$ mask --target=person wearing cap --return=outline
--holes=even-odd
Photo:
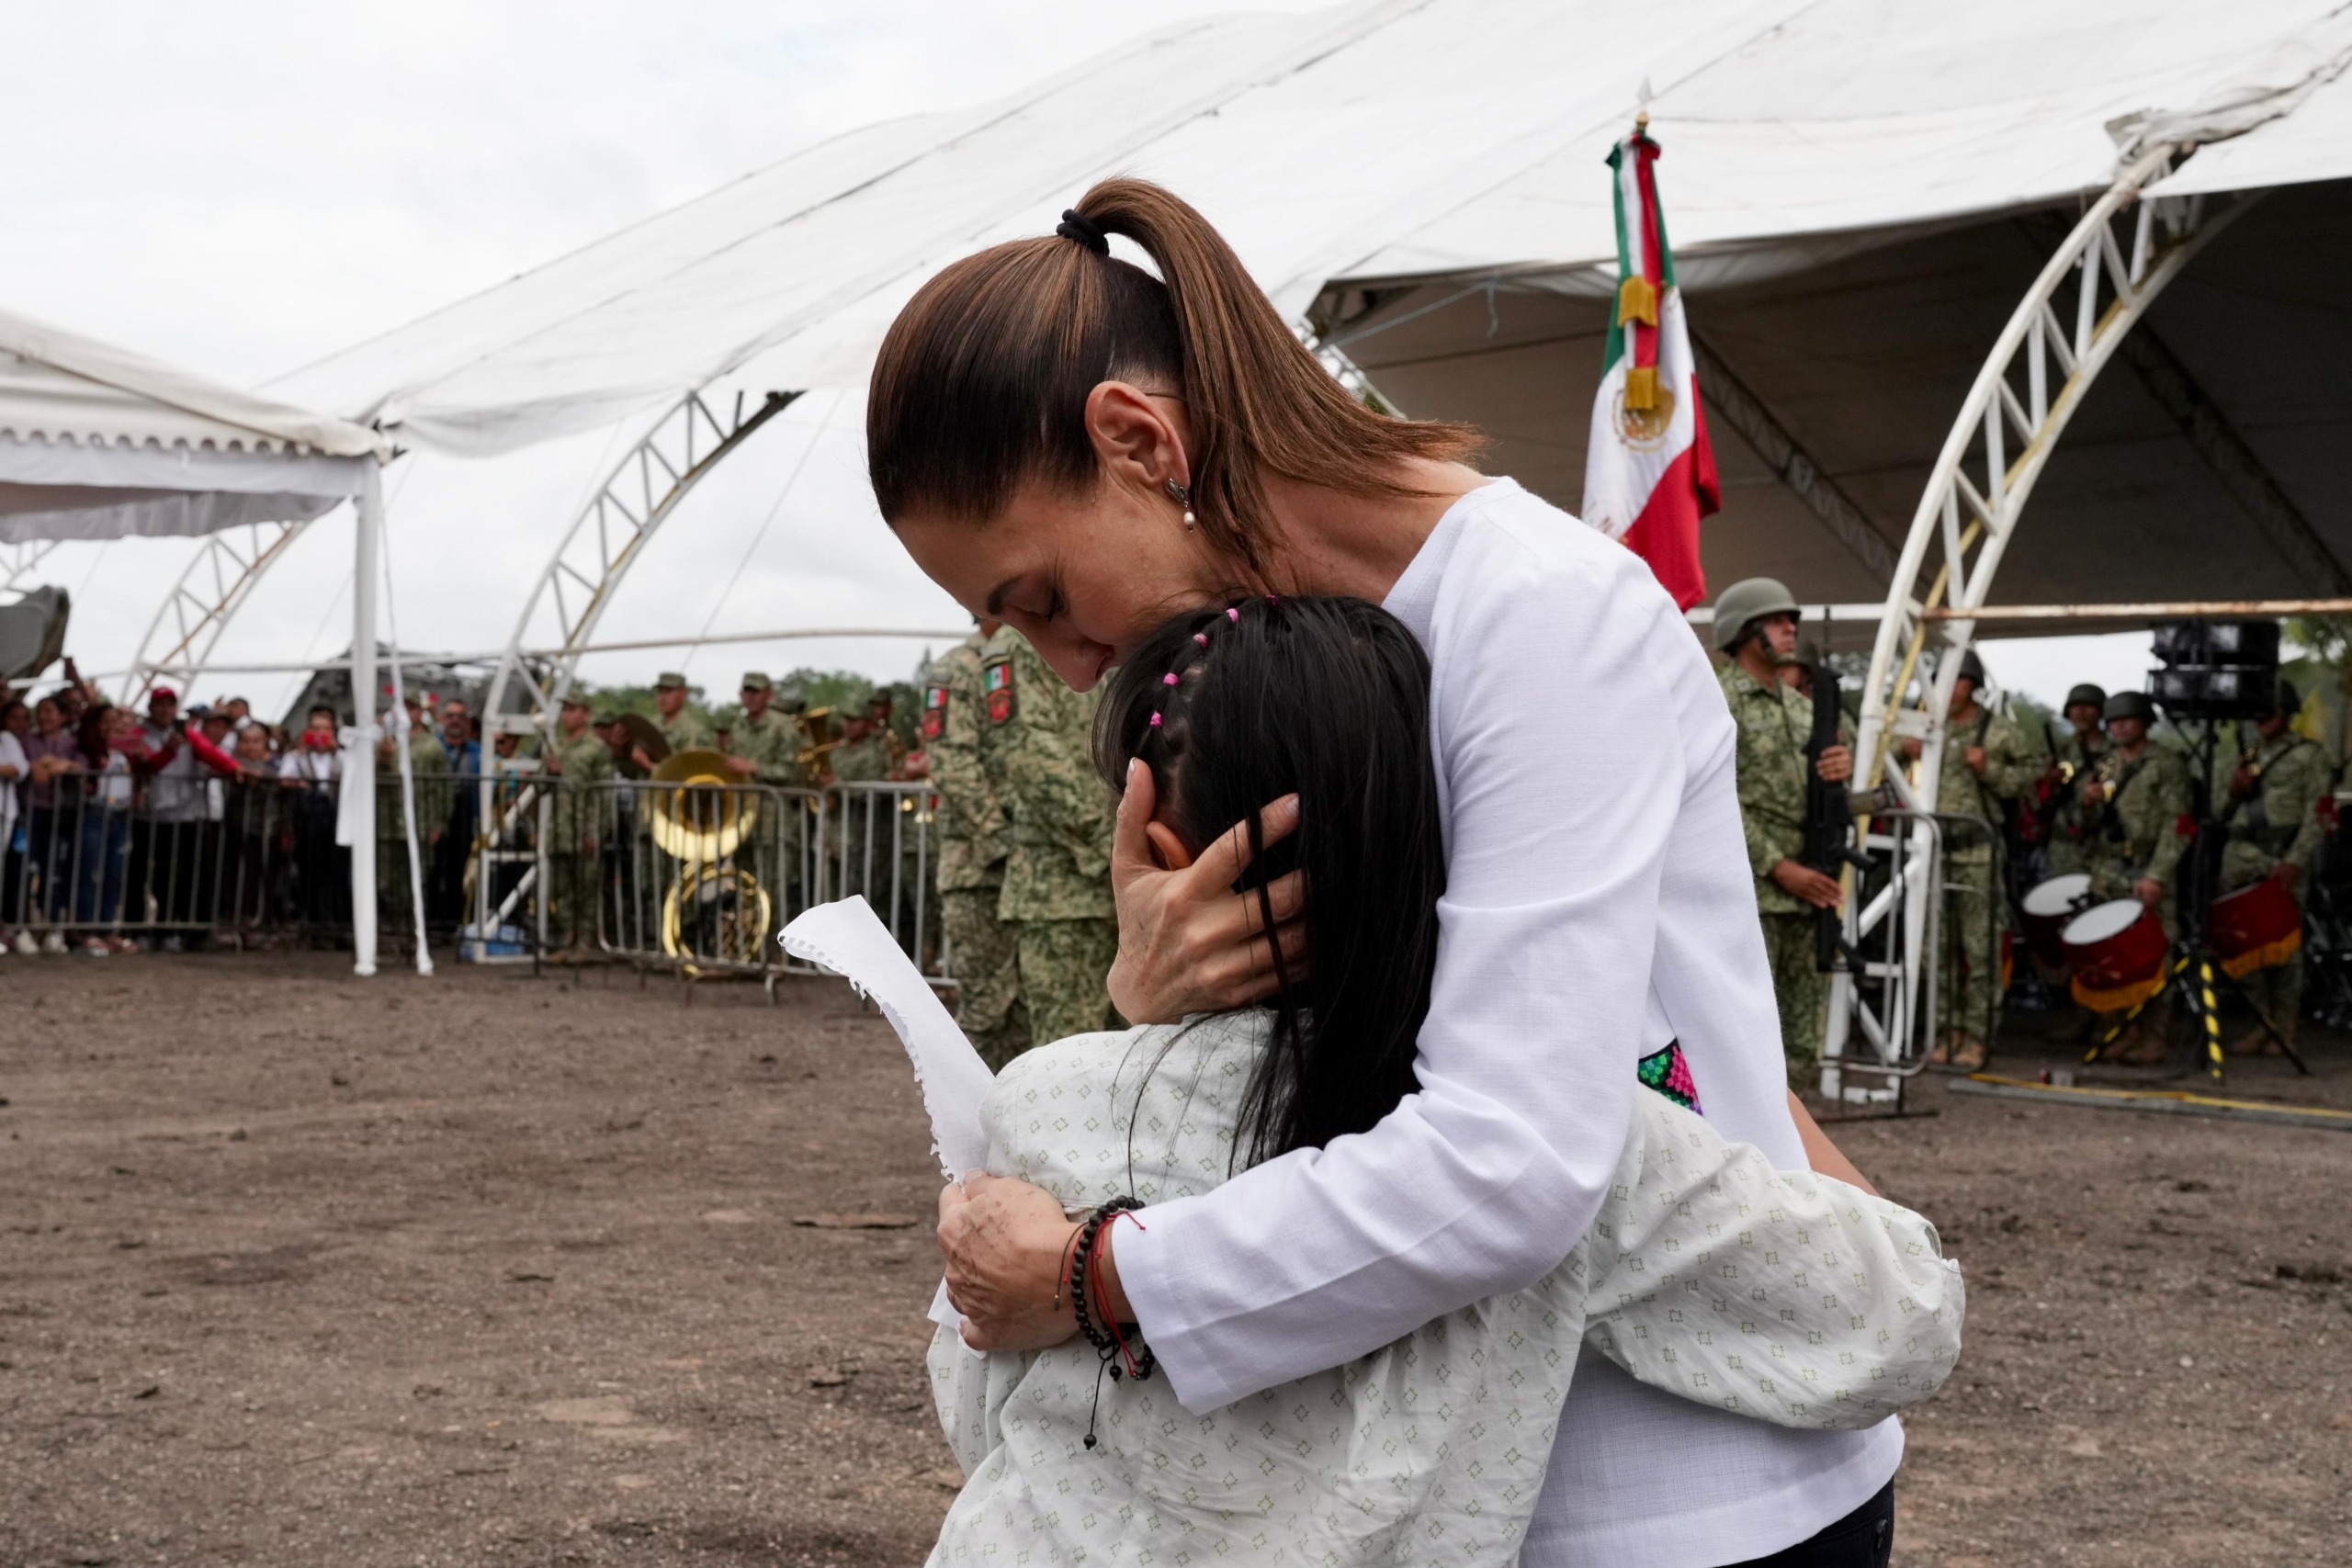
[[[1996,717],[1978,698],[1985,682],[1985,670],[1974,649],[1963,649],[1947,715],[1937,806],[1939,816],[1969,818],[1985,825],[1978,829],[1945,823],[1943,861],[1944,908],[1940,910],[1937,1036],[1928,1061],[1973,1072],[1983,1066],[2002,988],[1997,936],[2007,919],[2007,899],[2001,895],[2005,868],[2002,797],[1995,784]],[[2014,728],[2004,724],[1998,748],[2005,755],[2019,749]],[[1906,740],[1905,753],[1917,760],[1919,743]]]
[[[2242,743],[2240,761],[2211,790],[2215,816],[2226,832],[2218,891],[2223,896],[2273,879],[2301,906],[2301,885],[2324,837],[2318,802],[2334,793],[2336,770],[2323,748],[2290,727],[2301,705],[2301,694],[2283,678],[2277,682],[2271,711],[2255,722],[2255,736]],[[2299,946],[2240,978],[2249,998],[2289,1046],[2296,1043],[2304,979],[2303,961]],[[2279,1047],[2258,1025],[2243,1035],[2234,1047],[2238,1054],[2278,1054]]]
[[[958,1023],[992,1069],[1000,1069],[1032,1043],[1027,1010],[1021,993],[1017,925],[998,914],[1011,848],[1011,824],[1006,804],[994,786],[984,754],[994,737],[984,694],[982,654],[1001,624],[982,619],[973,635],[933,662],[926,674],[920,731],[932,781],[939,792],[937,881],[944,930],[958,989]]]
[[[2178,751],[2154,744],[2149,731],[2155,716],[2153,703],[2143,692],[2123,692],[2111,694],[2103,711],[2112,747],[2078,792],[2091,819],[2088,836],[2092,896],[2102,900],[2134,898],[2158,913],[2169,938],[2177,930],[2173,897],[2178,864],[2190,840],[2180,829],[2193,808],[2190,769]],[[2164,1060],[2165,1039],[2144,1016],[2135,1039],[2106,1059],[2131,1065],[2149,1065]]]
[[[596,909],[601,827],[605,813],[605,795],[596,786],[614,776],[614,755],[605,738],[592,726],[592,705],[586,694],[575,690],[568,692],[560,704],[558,730],[547,753],[546,773],[560,781],[549,818],[550,940],[557,953],[589,945],[597,934]]]
[[[802,736],[798,722],[775,706],[775,687],[768,674],[750,671],[743,675],[740,694],[743,716],[730,728],[728,771],[740,781],[781,788],[806,787],[806,776],[800,761]]]
[[[664,671],[658,676],[655,685],[656,724],[673,754],[684,750],[711,748],[715,743],[715,734],[707,718],[690,705],[690,690],[683,672]]]
[[[1839,881],[1804,864],[1806,802],[1812,768],[1804,754],[1812,725],[1811,705],[1783,676],[1797,650],[1800,609],[1782,583],[1761,577],[1733,583],[1717,597],[1713,626],[1715,646],[1726,658],[1718,678],[1737,728],[1736,769],[1738,800],[1779,1014],[1787,1074],[1792,1087],[1807,1088],[1817,1073],[1830,987],[1815,958],[1819,910],[1838,908],[1843,901]],[[1816,769],[1830,783],[1852,778],[1851,752],[1843,746],[1824,750]]]

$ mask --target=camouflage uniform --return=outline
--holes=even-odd
[[[378,875],[380,904],[394,929],[406,929],[414,917],[410,886],[405,807],[400,783],[397,741],[388,751],[379,750],[377,764]],[[448,820],[450,799],[447,755],[437,737],[420,722],[409,735],[410,766],[420,864],[431,863],[434,834]]]
[[[748,844],[737,856],[739,866],[748,855],[752,863],[745,866],[780,902],[778,925],[806,908],[808,901],[799,841],[789,831],[808,812],[802,798],[761,797]],[[755,772],[739,782],[783,791],[809,788],[808,772],[801,761],[805,735],[796,716],[771,705],[755,717],[746,714],[732,728],[728,748],[731,755],[752,762]]]
[[[1004,627],[982,650],[982,687],[990,736],[983,748],[983,764],[1011,821],[1011,844],[999,906],[999,918],[1016,922],[1021,987],[1036,1044],[1114,1026],[1105,979],[1118,943],[1109,871],[1115,802],[1091,769],[1090,739],[1097,696],[1070,691],[1020,634]]]
[[[1782,860],[1803,863],[1805,851],[1804,816],[1810,773],[1804,751],[1812,727],[1811,701],[1780,680],[1762,683],[1735,660],[1724,665],[1718,677],[1738,728],[1736,775],[1748,855],[1780,1016],[1781,1041],[1791,1086],[1806,1087],[1817,1074],[1830,984],[1816,962],[1817,911],[1771,880],[1771,870]]]
[[[2087,747],[2071,725],[2036,723],[2016,715],[1996,722],[1988,744],[1987,784],[2004,799],[2025,801],[2031,797],[2054,763],[2063,772],[2046,806],[2038,810],[2042,828],[2047,875],[2056,876],[2086,871],[2088,863],[2087,836],[2096,813],[2086,811],[2080,801],[2080,784],[2111,748],[2102,733],[2094,731]]]
[[[958,986],[960,1024],[992,1068],[1000,1068],[1031,1043],[1028,1015],[1021,996],[1017,928],[998,914],[1011,840],[1009,823],[982,759],[983,746],[991,739],[982,686],[982,637],[978,633],[934,662],[927,673],[921,733],[930,762],[930,777],[940,792],[937,874],[943,925]]]
[[[1938,814],[1982,818],[1984,829],[1946,823],[1942,874],[1946,894],[1940,918],[1937,1021],[1939,1034],[1953,1032],[1977,1042],[1989,1042],[2001,990],[1998,931],[2006,922],[2006,898],[2002,897],[2002,805],[1994,782],[1996,757],[2013,756],[2022,746],[2014,728],[1979,705],[1972,716],[1947,722],[1938,794]],[[1982,746],[1987,753],[1985,773],[1980,776],[1966,761],[1967,750]]]
[[[681,708],[673,717],[665,717],[657,711],[653,717],[653,723],[663,738],[672,755],[689,750],[713,748],[716,744],[715,730],[707,717],[689,705]]]
[[[2179,753],[2149,741],[2136,760],[2126,760],[2120,750],[2109,750],[2094,773],[2111,794],[2101,808],[2094,808],[2088,840],[2093,896],[2105,901],[2133,897],[2134,885],[2144,877],[2157,881],[2165,890],[2158,907],[2168,935],[2175,930],[2173,897],[2176,870],[2188,841],[2178,831],[2178,822],[2192,808],[2190,769]]]
[[[863,739],[840,742],[830,754],[831,771],[835,780],[842,783],[879,782],[888,779],[894,766],[887,732],[878,730]]]
[[[792,716],[771,706],[756,718],[747,716],[737,722],[730,735],[730,754],[752,761],[757,770],[752,780],[763,785],[778,788],[808,788],[808,773],[800,760],[804,739],[800,726]]]
[[[615,775],[614,759],[607,742],[591,727],[575,739],[558,734],[551,750],[552,773],[560,780],[550,810],[548,857],[552,945],[559,949],[591,945],[596,938],[605,794],[595,786]]]
[[[2303,874],[2296,888],[2297,903],[2324,836],[2316,803],[2334,789],[2335,769],[2320,745],[2290,730],[2258,742],[2244,760],[2257,778],[2249,795],[2234,801],[2228,791],[2234,766],[2225,771],[2217,761],[2212,797],[2217,817],[2228,830],[2220,872],[2219,893],[2233,893],[2272,875],[2280,864],[2292,864]],[[2259,968],[2241,977],[2241,983],[2274,1029],[2291,1045],[2296,1042],[2304,976],[2301,951],[2283,963]]]

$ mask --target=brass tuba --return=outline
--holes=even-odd
[[[729,857],[756,820],[759,806],[756,796],[725,788],[733,781],[727,768],[725,753],[710,749],[694,749],[672,754],[658,764],[650,776],[656,784],[670,786],[653,792],[650,798],[651,835],[659,847],[678,861],[701,863],[713,863]]]

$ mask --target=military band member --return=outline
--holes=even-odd
[[[655,723],[673,754],[684,750],[712,747],[715,743],[715,734],[707,718],[689,705],[690,693],[684,673],[665,671],[657,677],[655,694],[657,712]]]
[[[2143,692],[2122,692],[2110,696],[2103,712],[2112,748],[2098,762],[2078,793],[2091,821],[2087,837],[2092,896],[2101,900],[2132,897],[2159,913],[2168,937],[2177,930],[2173,897],[2178,864],[2188,842],[2180,827],[2193,807],[2188,763],[2177,751],[2154,744],[2148,732],[2155,716],[2153,704]],[[2143,1026],[2138,1038],[2109,1059],[2142,1065],[2162,1061],[2165,1044],[2159,1031]]]
[[[750,671],[743,675],[740,694],[743,716],[731,729],[728,770],[737,781],[784,788],[804,787],[806,781],[800,760],[804,736],[796,718],[775,706],[775,687],[768,674]]]
[[[959,1024],[992,1068],[1000,1068],[1032,1043],[1027,1010],[1021,998],[1017,927],[998,914],[1012,838],[1005,807],[991,784],[983,751],[993,737],[983,686],[982,652],[1000,627],[983,620],[974,635],[933,662],[926,675],[921,734],[932,780],[941,795],[937,874],[943,923],[957,983]]]
[[[1116,1025],[1107,989],[1107,975],[1117,950],[1117,930],[1109,874],[1115,806],[1092,769],[1090,745],[1097,696],[1068,688],[1019,633],[1007,626],[988,641],[982,651],[982,694],[990,735],[983,750],[984,765],[1009,818],[1011,840],[998,915],[1015,924],[1022,992],[1035,1045]]]
[[[594,945],[598,934],[597,907],[605,797],[595,786],[616,775],[612,748],[593,725],[591,705],[585,695],[571,692],[561,702],[559,730],[548,755],[546,771],[560,781],[550,812],[549,875],[551,945],[560,951]]]
[[[2301,708],[2301,696],[2290,682],[2278,682],[2272,712],[2256,721],[2255,741],[2212,794],[2214,814],[2226,831],[2218,891],[2225,895],[2272,878],[2301,904],[2301,885],[2324,838],[2317,803],[2334,790],[2335,770],[2321,746],[2291,730],[2291,718]],[[2250,998],[2290,1047],[2296,1043],[2304,978],[2301,949],[2281,962],[2259,967],[2240,978]],[[2258,1025],[2241,1038],[2233,1048],[2240,1054],[2276,1054],[2279,1048]]]
[[[1817,1074],[1829,987],[1816,960],[1817,910],[1838,908],[1843,900],[1839,881],[1804,864],[1808,769],[1804,753],[1812,728],[1811,704],[1784,677],[1784,667],[1795,655],[1800,609],[1783,585],[1770,579],[1750,579],[1729,586],[1717,598],[1713,627],[1716,646],[1728,659],[1718,676],[1738,730],[1736,771],[1743,822],[1778,1008],[1788,1077],[1792,1087],[1807,1088]],[[1851,752],[1843,746],[1825,749],[1817,765],[1820,778],[1843,783],[1852,775]]]
[[[1984,1066],[2001,990],[1998,931],[2007,911],[2002,895],[2003,804],[1992,783],[1996,722],[1990,709],[1977,700],[1985,680],[1982,660],[1972,648],[1963,653],[1947,715],[1936,809],[1939,815],[1977,818],[1983,828],[1944,824],[1943,880],[1946,897],[1940,915],[1940,982],[1937,987],[1939,1033],[1928,1060],[1973,1072]],[[2016,727],[2002,722],[1998,743],[2005,753],[2017,750]]]
[[[2020,778],[2010,773],[1998,780],[2009,797],[2033,800],[2041,830],[2048,876],[2086,872],[2089,860],[2087,841],[2089,816],[2083,805],[2079,786],[2112,747],[2102,725],[2107,694],[2098,685],[2080,682],[2069,691],[2063,708],[2064,727],[2051,728],[2045,769],[2032,778]]]

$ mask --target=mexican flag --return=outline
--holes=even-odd
[[[1640,127],[1611,152],[1620,279],[1589,443],[1582,518],[1647,560],[1658,581],[1686,610],[1706,595],[1699,547],[1699,523],[1720,506],[1719,483],[1702,409],[1685,316],[1657,196],[1655,171],[1659,147]]]

